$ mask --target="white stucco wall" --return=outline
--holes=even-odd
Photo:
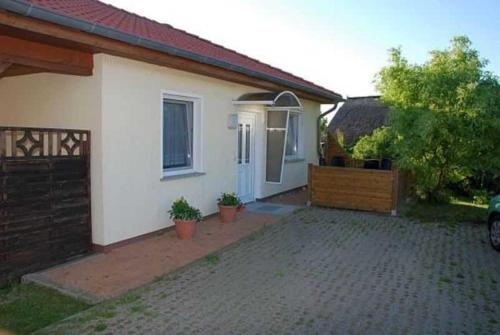
[[[92,131],[92,194],[93,238],[95,244],[106,245],[160,229],[171,225],[167,211],[176,198],[183,196],[206,215],[216,212],[216,200],[222,191],[236,191],[236,130],[227,129],[228,115],[241,109],[233,105],[232,101],[244,93],[261,91],[260,89],[127,59],[106,55],[95,55],[94,77],[80,77],[49,74],[39,74],[0,79],[0,125],[89,129]],[[203,98],[202,117],[203,168],[205,175],[161,181],[161,90],[193,94]],[[307,181],[307,162],[317,162],[316,143],[316,119],[320,112],[320,104],[302,99],[304,107],[304,142],[305,161],[285,163],[283,185],[269,184],[264,183],[265,169],[264,160],[257,160],[256,171],[256,197],[260,198],[305,185]],[[264,130],[264,109],[260,106],[245,106],[246,110],[251,109],[257,113],[257,152],[265,153]]]
[[[63,128],[91,130],[91,158],[92,219],[93,239],[95,243],[104,243],[102,189],[102,154],[100,149],[101,123],[101,108],[100,104],[101,88],[102,56],[95,56],[94,61],[94,75],[89,77],[83,77],[46,73],[34,74],[16,77],[9,77],[0,79],[0,125],[7,126]]]
[[[236,176],[234,165],[236,145],[236,132],[227,128],[227,119],[229,114],[235,112],[231,101],[244,93],[255,89],[231,83],[171,69],[117,57],[106,56],[103,66],[102,124],[103,132],[103,171],[104,191],[103,198],[105,210],[104,217],[106,242],[110,243],[163,228],[172,224],[168,218],[167,209],[176,198],[183,196],[206,215],[216,211],[216,198],[224,191],[235,190]],[[167,90],[198,95],[203,99],[202,115],[203,121],[202,130],[203,164],[205,175],[161,181],[161,90]]]

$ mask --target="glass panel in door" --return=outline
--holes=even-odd
[[[255,115],[247,113],[243,113],[239,115],[238,134],[237,158],[238,170],[237,193],[240,198],[243,202],[249,202],[254,200],[254,141],[254,137]]]

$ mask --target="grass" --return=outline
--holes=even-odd
[[[91,306],[72,297],[69,297],[51,289],[41,287],[31,284],[13,284],[0,290],[0,334],[3,327],[19,335],[31,333],[86,309]]]
[[[421,202],[408,206],[402,210],[403,215],[409,218],[416,219],[422,222],[439,222],[448,223],[471,222],[476,223],[485,222],[487,215],[487,206],[483,205],[475,204],[468,200],[462,199],[453,199],[449,201],[451,202],[438,204]]]
[[[118,299],[114,302],[114,305],[118,306],[130,304],[137,301],[140,297],[135,293],[130,293]]]
[[[446,277],[442,277],[438,280],[443,283],[450,284],[452,283],[452,280],[450,278]]]
[[[257,233],[253,233],[246,238],[250,241],[256,241],[258,237],[258,234]]]
[[[96,333],[97,332],[101,332],[107,329],[107,325],[105,323],[101,322],[97,324],[94,329]]]
[[[207,263],[211,265],[215,265],[219,263],[220,259],[218,255],[214,254],[210,254],[206,256],[205,257],[206,264]]]
[[[145,310],[145,306],[141,305],[142,304],[138,304],[136,305],[135,305],[131,307],[131,311],[134,313],[140,313],[144,311]]]
[[[117,299],[112,300],[96,305],[85,313],[67,321],[71,324],[85,324],[94,323],[93,327],[94,333],[98,333],[107,329],[107,320],[116,317],[117,313],[117,308],[122,308],[124,307],[128,309],[133,313],[145,313],[146,307],[139,303],[140,296],[136,293],[132,292],[125,295]]]

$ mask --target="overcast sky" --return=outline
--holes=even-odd
[[[307,79],[347,96],[370,95],[376,93],[373,84],[374,74],[387,62],[387,51],[390,47],[402,46],[404,54],[413,62],[424,62],[430,49],[446,47],[450,38],[455,35],[464,34],[469,35],[482,57],[490,59],[489,69],[500,75],[500,1],[490,0],[422,0],[418,1],[396,0],[360,0],[356,1],[344,0],[234,0],[230,1],[214,0],[177,0],[173,1],[135,0],[105,0],[105,2],[190,32]]]

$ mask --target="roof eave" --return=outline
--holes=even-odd
[[[329,100],[333,103],[344,100],[341,95],[332,91],[315,89],[280,78],[255,71],[223,61],[201,55],[148,39],[141,38],[131,34],[126,33],[101,25],[50,11],[44,8],[30,4],[20,0],[6,0],[0,2],[0,8],[7,11],[74,29],[127,43],[195,61],[201,63],[219,67],[231,71],[241,73],[245,75],[264,80],[295,89]]]

